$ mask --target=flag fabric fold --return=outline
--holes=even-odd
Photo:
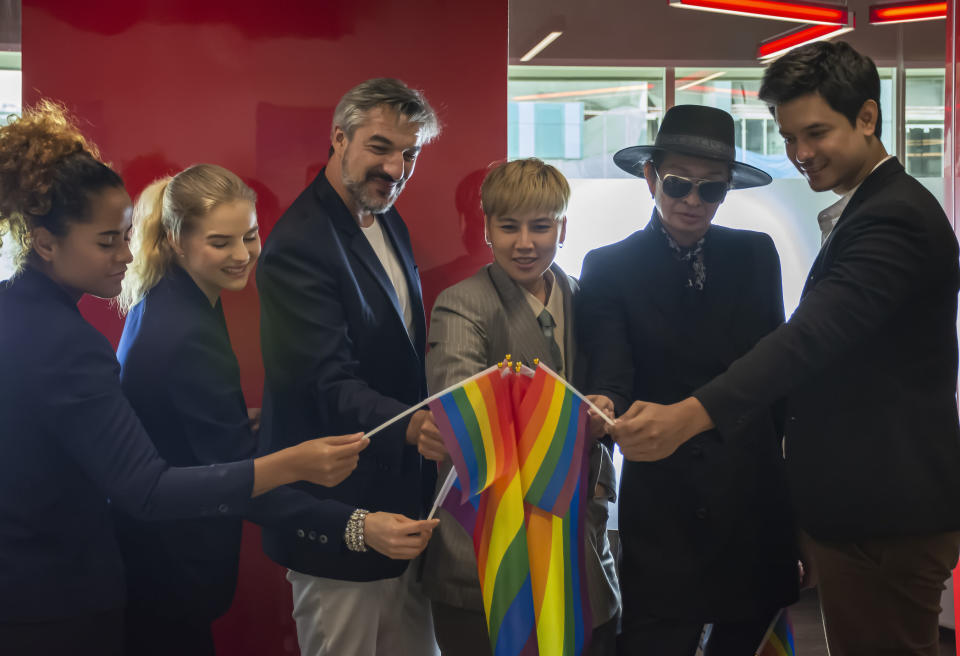
[[[429,403],[457,474],[458,503],[449,499],[443,504],[472,536],[493,655],[497,656],[579,656],[587,646],[592,625],[584,575],[584,490],[587,485],[587,411],[578,393],[548,368],[540,365],[535,370],[506,366],[490,368]]]
[[[796,656],[796,651],[792,623],[785,607],[777,615],[771,623],[755,656]]]

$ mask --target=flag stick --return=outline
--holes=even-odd
[[[609,417],[597,406],[572,386],[568,382],[547,366],[541,361],[537,364],[539,366],[562,382],[566,387],[587,404],[587,406],[606,421],[608,425],[614,425],[615,424],[614,420]]]
[[[368,439],[375,434],[416,411],[445,394],[487,374],[492,370],[499,369],[498,365],[494,365],[437,393],[431,396],[401,413],[383,423],[365,434]]]
[[[457,477],[456,471],[452,466],[438,493],[437,497],[427,518],[428,520],[433,518],[439,506],[443,503]]]

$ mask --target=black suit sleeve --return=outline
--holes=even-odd
[[[585,375],[585,387],[588,394],[602,394],[608,396],[614,403],[618,415],[624,412],[631,402],[634,377],[634,362],[622,299],[616,293],[617,287],[609,274],[610,269],[607,262],[602,262],[600,252],[593,251],[585,257],[580,283],[580,292],[575,296],[578,339],[586,360]]]
[[[255,451],[254,441],[242,397],[234,386],[223,383],[223,373],[217,370],[218,361],[212,357],[200,337],[183,342],[168,362],[167,390],[186,441],[192,451],[196,462],[209,465],[247,457]],[[316,541],[321,550],[340,550],[343,532],[353,507],[332,499],[320,500],[305,492],[283,486],[249,500],[244,518],[258,525],[286,529],[304,539],[312,533],[328,536],[328,540]]]
[[[693,394],[703,405],[721,432],[735,428],[745,414],[759,406],[769,405],[824,368],[850,348],[867,338],[902,306],[925,274],[928,236],[915,209],[903,201],[852,216],[832,245],[834,259],[825,274],[808,290],[790,320],[762,340],[748,353],[733,363],[727,371],[702,387]]]
[[[284,248],[262,257],[258,267],[257,281],[265,327],[263,343],[265,361],[270,363],[276,375],[292,376],[285,387],[313,394],[322,414],[328,418],[327,425],[337,425],[351,431],[369,430],[408,409],[406,405],[373,389],[359,372],[360,364],[353,354],[354,345],[347,329],[348,324],[335,275],[305,244],[285,243]],[[406,430],[410,420],[404,419],[375,435],[365,453],[387,460],[397,469],[401,469]]]
[[[127,513],[142,519],[173,519],[212,516],[237,516],[245,511],[251,495],[254,475],[252,460],[209,466],[171,468],[161,459],[121,389],[118,377],[118,363],[105,341],[101,348],[77,348],[71,344],[59,349],[59,357],[50,357],[44,365],[55,369],[39,379],[57,381],[55,388],[44,391],[48,409],[40,419],[47,427],[47,432],[61,440],[63,448],[113,503]]]
[[[764,233],[761,237],[761,248],[764,265],[761,269],[765,278],[769,281],[767,301],[770,309],[768,332],[772,332],[785,323],[785,313],[783,301],[782,278],[782,272],[780,258],[772,239]],[[771,409],[777,437],[782,437],[785,428],[786,412],[786,400],[784,396],[774,402]]]

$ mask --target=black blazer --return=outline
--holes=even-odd
[[[122,607],[124,600],[123,569],[111,519],[110,505],[142,518],[209,517],[236,515],[245,511],[253,485],[253,461],[197,468],[173,469],[161,460],[122,392],[118,380],[119,366],[109,342],[81,316],[71,296],[40,272],[28,267],[18,278],[0,284],[0,508],[0,622],[48,620],[75,617]]]
[[[276,450],[318,436],[370,430],[425,398],[424,353],[425,323],[420,284],[407,230],[395,208],[377,217],[405,272],[415,327],[412,338],[408,335],[394,287],[358,224],[326,178],[324,169],[283,215],[267,239],[258,265],[257,280],[261,305],[261,337],[266,379],[260,444],[267,450]],[[372,438],[370,445],[361,453],[357,470],[335,489],[304,484],[303,488],[318,498],[333,500],[349,513],[358,506],[373,511],[391,511],[419,519],[432,491],[437,469],[404,440],[408,421],[402,420]],[[321,555],[310,545],[279,531],[265,530],[264,543],[266,554],[285,567],[316,576],[362,581],[400,576],[408,561],[392,560],[375,552],[355,553],[342,548],[338,555]]]
[[[625,614],[645,613],[658,617],[720,622],[745,619],[791,603],[797,595],[797,571],[792,522],[783,475],[777,414],[770,408],[754,414],[733,434],[713,430],[696,436],[665,460],[655,463],[623,462],[619,503],[619,525],[622,547],[621,585]],[[686,287],[686,265],[676,261],[655,221],[619,243],[590,252],[584,262],[577,313],[581,347],[588,353],[587,390],[610,396],[620,413],[635,399],[667,404],[679,401],[722,371],[784,320],[779,259],[768,235],[713,226],[709,230],[704,248],[707,281],[702,293]]]
[[[955,394],[958,362],[956,314],[960,277],[957,242],[940,204],[892,158],[868,176],[852,197],[814,263],[798,307],[791,319],[718,377],[695,393],[721,431],[730,430],[754,408],[787,394],[786,459],[791,488],[800,523],[815,538],[844,540],[928,533],[960,529],[960,435]]]
[[[162,457],[174,466],[206,465],[253,457],[255,445],[241,388],[240,370],[230,342],[220,300],[214,307],[184,269],[175,265],[128,315],[118,349],[122,388]],[[119,512],[117,518],[118,537],[127,571],[128,604],[165,617],[186,617],[195,621],[212,620],[229,609],[236,583],[241,535],[241,519],[187,520],[144,522]],[[244,518],[271,527],[320,553],[336,553],[342,545],[342,528],[350,514],[333,502],[320,501],[302,491],[283,486],[251,500]]]

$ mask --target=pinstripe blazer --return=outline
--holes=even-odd
[[[501,267],[494,263],[486,266],[473,276],[443,291],[435,303],[431,317],[426,364],[428,386],[432,393],[462,380],[503,359],[509,352],[515,361],[532,362],[535,357],[553,367],[549,346],[522,290]],[[605,623],[619,611],[619,588],[606,531],[607,503],[613,500],[616,487],[614,469],[609,451],[601,442],[595,442],[591,451],[588,489],[594,490],[598,481],[608,491],[609,497],[591,498],[588,507],[585,551],[588,589],[595,626]],[[433,600],[461,608],[482,611],[482,602],[472,541],[453,517],[441,509],[441,523],[435,531],[426,552],[423,579],[424,592]],[[551,268],[556,278],[555,292],[563,293],[565,358],[563,375],[573,381],[576,347],[571,299],[578,289],[577,283],[554,264]],[[450,464],[441,465],[440,482],[446,477]]]

